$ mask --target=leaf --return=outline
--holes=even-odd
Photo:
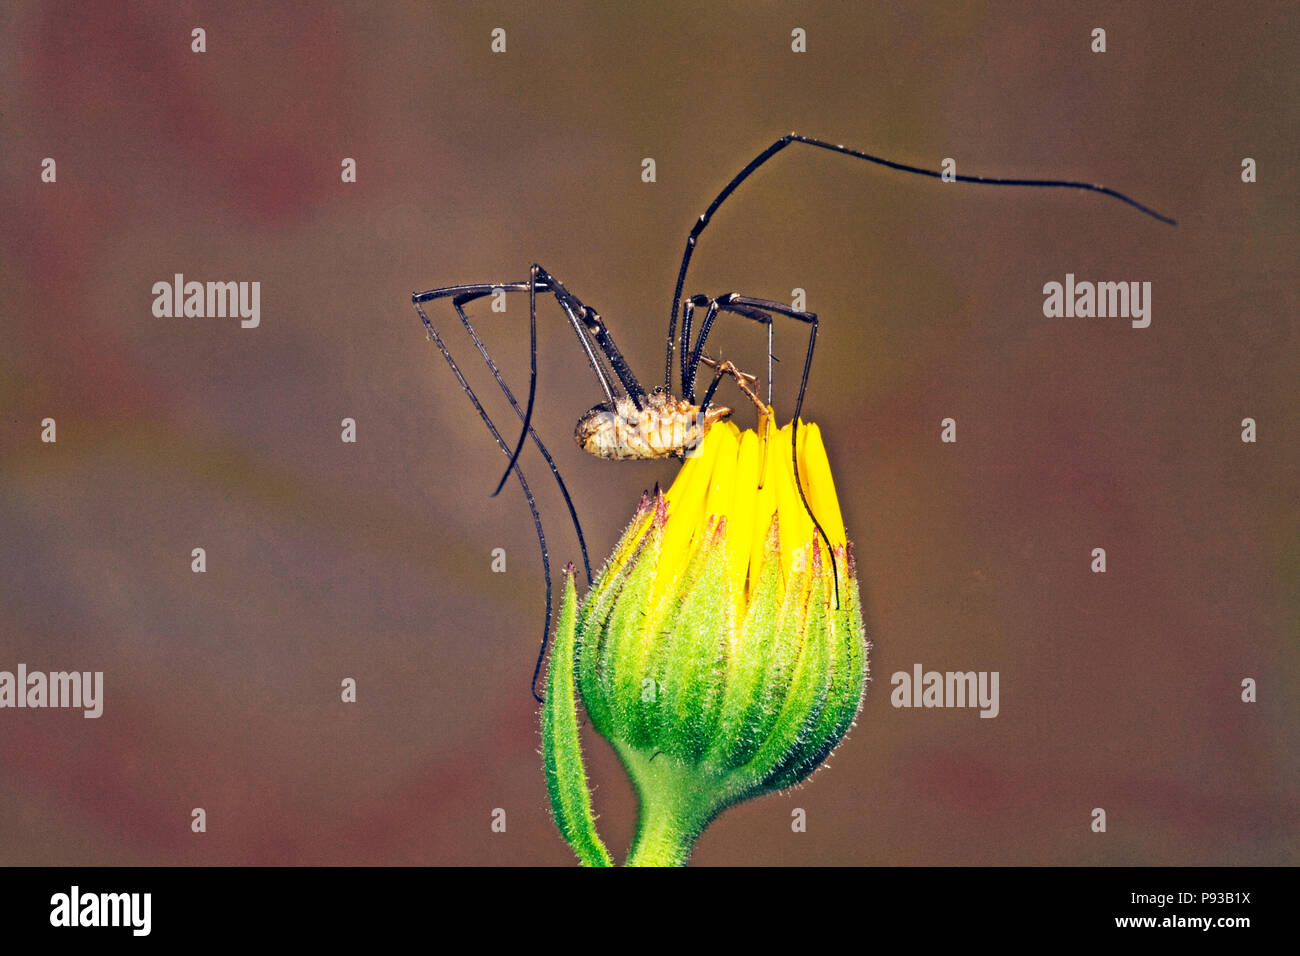
[[[584,866],[613,866],[612,859],[596,830],[587,777],[582,758],[576,706],[574,659],[577,601],[572,571],[566,577],[561,610],[551,651],[545,699],[542,710],[542,730],[544,766],[554,819],[562,834]]]

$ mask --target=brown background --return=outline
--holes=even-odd
[[[857,726],[826,769],[800,790],[729,810],[703,837],[695,863],[1238,864],[1297,862],[1297,672],[1295,4],[654,4],[479,4],[449,5],[6,4],[4,8],[0,410],[0,668],[104,670],[106,713],[97,722],[66,711],[0,711],[0,861],[27,864],[255,863],[568,864],[573,859],[548,818],[534,706],[527,690],[543,605],[537,547],[518,488],[487,497],[504,463],[417,323],[408,293],[457,282],[521,280],[538,260],[605,315],[646,383],[659,376],[668,306],[685,233],[717,189],[761,148],[790,128],[931,168],[952,155],[960,172],[1104,181],[1181,220],[1173,230],[1102,196],[942,185],[793,146],[744,186],[706,233],[686,290],[788,299],[798,285],[824,321],[805,414],[823,427],[863,577],[875,676]],[[542,309],[538,421],[578,499],[598,563],[648,485],[672,480],[673,463],[617,465],[584,458],[567,436],[597,391],[552,303]],[[888,675],[914,665],[1001,672],[1001,716],[890,708]],[[178,271],[195,280],[260,280],[262,327],[245,331],[232,319],[154,319],[151,286]],[[1041,286],[1070,272],[1087,279],[1152,281],[1153,323],[1043,317]],[[603,741],[588,740],[603,835],[620,852],[636,819],[632,791]],[[526,389],[526,313],[516,299],[505,316],[484,315],[485,334],[519,391]],[[578,554],[537,459],[528,457],[559,564]],[[777,406],[790,413],[799,339],[779,328]],[[739,322],[720,329],[716,350],[757,365],[759,338]],[[486,398],[488,386],[462,336],[451,339]],[[1108,29],[1109,53],[1088,52],[1092,27]],[[359,183],[339,183],[342,157],[358,159]],[[1240,183],[1241,157],[1258,159],[1259,183]],[[1091,548],[1107,548],[1109,573],[1089,573]],[[338,702],[344,676],[358,679],[359,703]],[[57,445],[38,441],[43,416],[58,420]],[[339,442],[341,418],[358,420],[359,443]],[[489,573],[493,547],[507,548],[508,574]],[[1258,704],[1238,701],[1245,676],[1259,680]],[[937,441],[946,416],[959,421],[956,446]],[[38,181],[44,156],[58,160],[58,184]],[[207,548],[208,573],[190,573],[192,547]],[[1239,441],[1244,416],[1259,421],[1258,444]],[[208,833],[190,833],[190,808],[207,810]],[[1109,833],[1088,830],[1095,806],[1109,811]],[[789,831],[793,806],[808,810],[808,833]],[[790,52],[792,27],[808,30],[808,53]],[[207,53],[189,52],[192,27],[207,29]],[[488,51],[496,26],[508,30],[508,53]],[[640,182],[644,156],[657,159],[658,183]],[[508,811],[507,833],[489,832],[495,807]]]

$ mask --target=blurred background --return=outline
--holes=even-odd
[[[477,4],[8,4],[0,12],[0,216],[0,461],[0,670],[103,670],[104,717],[54,710],[0,711],[0,860],[8,864],[572,864],[549,816],[530,679],[545,605],[537,542],[517,485],[489,498],[505,462],[416,319],[409,293],[455,283],[521,281],[536,260],[602,313],[645,384],[659,380],[671,293],[687,231],[720,187],[776,136],[794,130],[929,168],[952,156],[960,173],[1104,182],[1180,220],[1172,229],[1109,198],[1077,192],[948,186],[792,145],[727,202],[701,241],[685,291],[789,299],[801,287],[823,323],[803,417],[821,424],[860,569],[874,674],[858,723],[828,765],[800,789],[730,809],[702,837],[695,864],[1294,864],[1300,856],[1297,771],[1296,154],[1296,4],[787,4]],[[616,464],[584,457],[568,436],[599,391],[553,301],[540,304],[538,422],[577,501],[595,564],[612,548],[644,488],[671,482],[675,462]],[[1152,282],[1152,322],[1044,318],[1042,286],[1070,272],[1082,279]],[[999,671],[1002,713],[891,708],[890,674],[928,669]],[[151,287],[173,277],[261,282],[261,322],[153,317]],[[635,827],[636,799],[611,750],[587,732],[601,833],[620,857]],[[527,303],[516,295],[503,315],[476,308],[487,344],[518,394],[527,392]],[[516,422],[445,303],[431,314],[509,438]],[[576,540],[539,458],[521,459],[538,494],[555,566],[579,559]],[[802,330],[777,327],[776,406],[788,418],[802,360]],[[761,373],[764,336],[737,320],[721,324],[710,350]],[[1089,832],[1092,808],[1107,809],[1108,833]],[[1258,160],[1258,183],[1241,183],[1242,157]],[[1258,680],[1259,703],[1239,701],[1244,677]],[[1092,548],[1106,548],[1108,573],[1090,573]],[[1240,441],[1242,418],[1258,421],[1258,443]],[[207,810],[207,833],[190,833],[192,808]],[[938,441],[945,417],[957,420],[957,444]],[[43,418],[57,420],[57,444],[39,441]],[[343,678],[357,680],[357,703],[339,702]],[[357,420],[357,443],[340,442],[342,418]],[[192,548],[207,549],[207,573],[190,571]],[[40,182],[43,158],[57,160],[57,184]],[[807,833],[791,833],[792,808],[807,810]],[[1094,27],[1107,30],[1107,53],[1089,51]],[[357,160],[357,183],[339,181],[344,157]],[[507,573],[491,573],[492,549],[506,549]],[[506,53],[490,52],[492,29],[506,30]],[[206,53],[190,52],[193,28],[206,30]],[[793,28],[806,30],[807,53],[791,52]],[[493,809],[507,810],[507,832],[491,832]]]

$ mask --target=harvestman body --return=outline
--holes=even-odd
[[[597,457],[613,460],[641,460],[673,457],[698,444],[713,424],[730,416],[732,410],[724,405],[706,409],[658,390],[649,396],[640,409],[626,396],[618,397],[613,408],[603,404],[592,409],[580,419],[575,429],[575,440],[583,450]]]
[[[554,294],[606,398],[581,417],[574,432],[578,444],[588,453],[614,461],[680,457],[701,441],[711,426],[731,415],[731,409],[711,403],[721,380],[729,374],[759,410],[761,424],[771,403],[773,315],[791,318],[808,326],[808,345],[793,415],[792,455],[796,485],[816,529],[830,553],[838,609],[838,569],[826,535],[806,500],[797,459],[797,432],[818,330],[818,316],[774,301],[730,293],[713,299],[699,294],[682,300],[686,274],[698,239],[720,206],[749,176],[785,147],[797,142],[891,169],[943,180],[942,173],[881,158],[840,145],[791,133],[778,139],[747,164],[712,201],[688,235],[669,313],[664,385],[647,393],[627,364],[598,312],[581,301],[539,265],[533,264],[527,282],[462,284],[413,294],[412,299],[420,319],[499,447],[510,461],[493,495],[499,492],[513,470],[530,508],[541,548],[547,609],[538,661],[533,673],[532,694],[540,702],[536,687],[545,653],[552,614],[552,589],[549,555],[535,500],[517,460],[527,439],[531,438],[553,473],[577,534],[588,584],[593,579],[585,542],[574,504],[550,453],[532,427],[537,371],[536,297],[539,292]],[[464,311],[465,304],[493,293],[526,291],[529,295],[530,345],[530,381],[526,407],[519,404]],[[522,432],[512,450],[482,406],[426,312],[422,304],[447,297],[507,400],[522,421]],[[728,313],[768,327],[767,403],[762,403],[750,387],[756,380],[728,362],[717,363],[703,353],[717,316]],[[1166,224],[1175,225],[1175,221],[1116,191],[1100,185],[1060,180],[1013,179],[949,174],[946,181],[988,185],[1079,189],[1111,196]],[[716,369],[713,380],[700,401],[695,400],[695,381],[701,363]],[[674,350],[680,354],[680,398],[672,394]],[[693,343],[691,336],[695,310],[706,310]],[[679,305],[681,309],[680,344],[677,329]]]
[[[768,408],[749,387],[756,381],[755,377],[742,372],[730,361],[719,363],[705,356],[700,361],[718,370],[714,382],[699,405],[673,397],[666,389],[656,388],[639,409],[629,396],[619,396],[611,407],[607,402],[594,407],[581,417],[575,429],[575,440],[583,450],[597,457],[613,460],[639,460],[681,457],[701,442],[714,423],[729,418],[733,411],[729,407],[712,405],[709,400],[722,376],[731,375],[739,387],[758,409],[761,433]]]

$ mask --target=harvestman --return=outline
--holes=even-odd
[[[749,162],[717,195],[689,232],[669,312],[664,384],[647,393],[623,357],[599,313],[576,297],[540,265],[533,264],[527,281],[457,285],[411,295],[420,319],[509,463],[493,494],[498,494],[513,471],[525,495],[539,540],[546,583],[546,615],[539,654],[532,678],[532,695],[541,703],[536,686],[545,656],[553,608],[549,555],[535,498],[516,460],[530,436],[551,470],[576,530],[589,587],[593,579],[585,541],[571,496],[548,449],[532,427],[537,373],[536,299],[539,293],[554,295],[579,342],[606,399],[581,417],[574,434],[581,448],[599,457],[621,460],[680,457],[701,440],[712,425],[732,414],[730,408],[710,404],[722,377],[731,375],[764,416],[765,407],[748,386],[756,380],[728,362],[719,364],[705,355],[704,348],[717,316],[726,313],[766,325],[768,337],[767,405],[771,405],[773,315],[788,317],[808,326],[808,344],[793,415],[792,453],[795,482],[808,514],[830,553],[838,608],[838,571],[827,536],[809,506],[800,477],[797,456],[797,431],[818,332],[818,316],[774,301],[731,293],[714,298],[697,294],[681,300],[686,276],[698,239],[720,206],[749,176],[787,146],[797,142],[899,171],[944,180],[985,185],[1080,189],[1111,196],[1164,223],[1176,226],[1175,221],[1115,190],[1100,185],[1061,180],[1020,179],[947,174],[894,161],[832,143],[792,133],[778,139]],[[467,303],[502,291],[529,293],[530,379],[526,406],[521,407],[463,309]],[[440,298],[448,298],[506,399],[522,421],[522,431],[512,451],[483,407],[422,305]],[[695,399],[696,378],[701,363],[716,369],[713,379],[700,402]],[[680,399],[672,391],[674,349],[679,349]],[[695,309],[705,310],[693,343],[691,337]],[[680,346],[678,342],[678,306],[681,310]]]

